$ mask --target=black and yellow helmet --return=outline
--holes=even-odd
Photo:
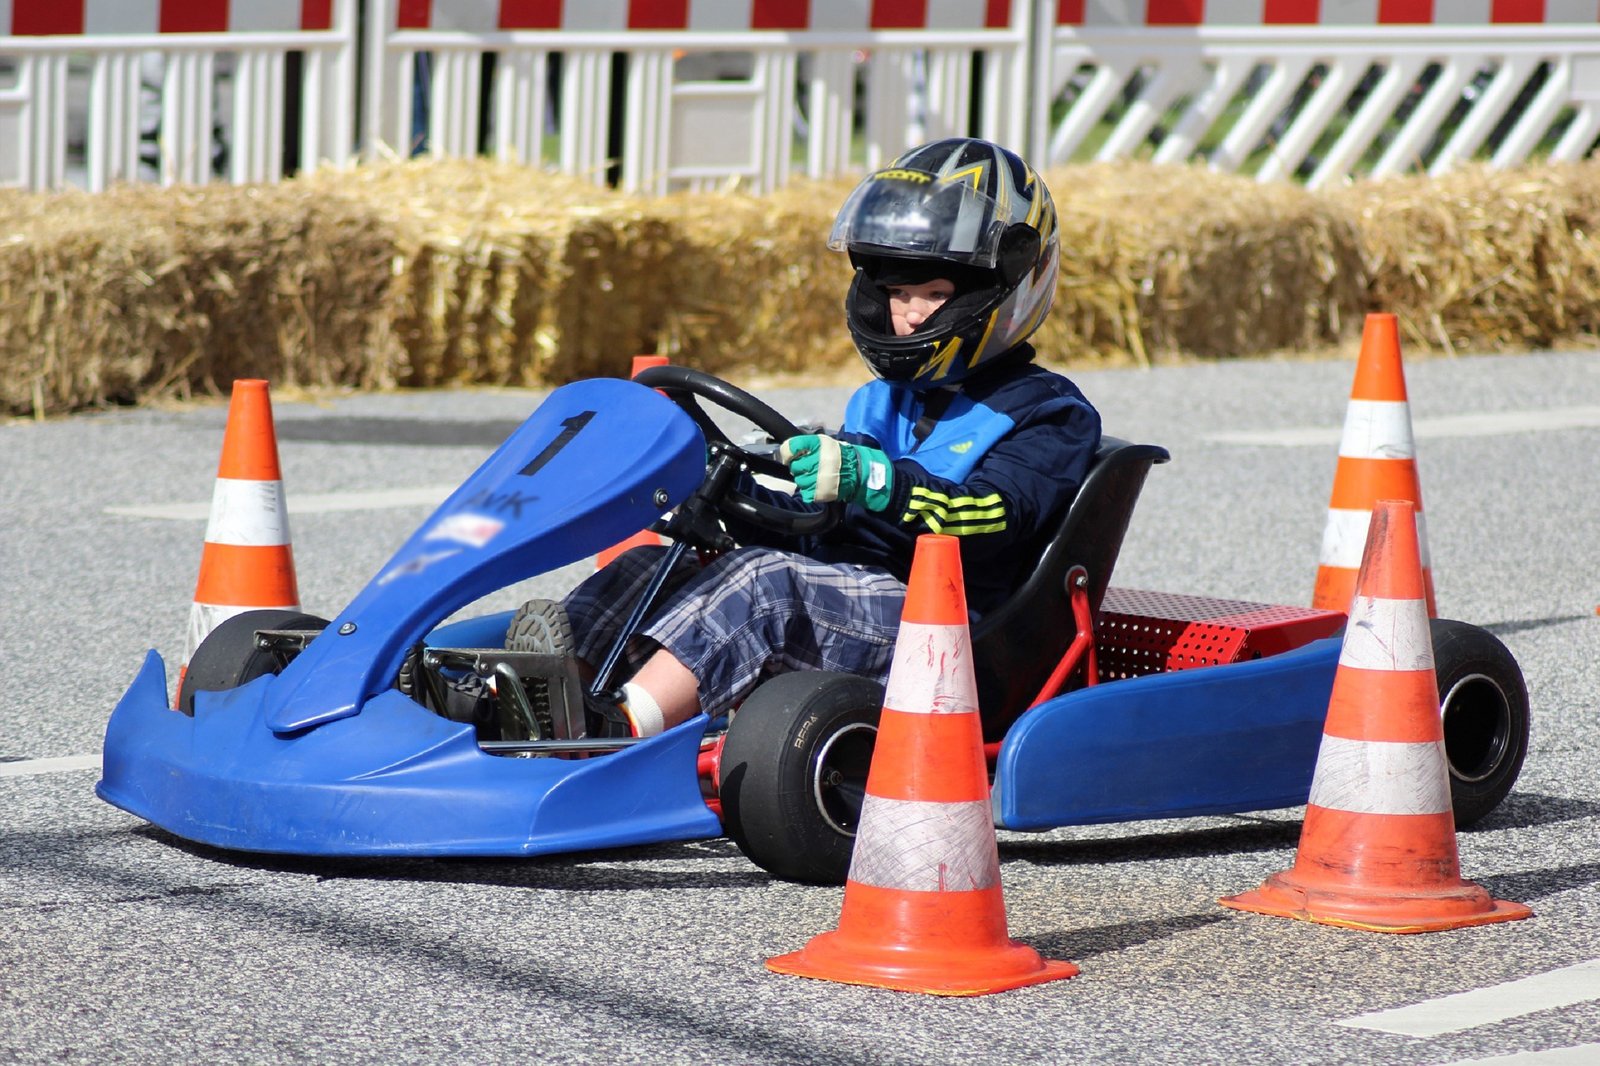
[[[848,252],[856,272],[846,300],[848,326],[861,356],[877,377],[921,389],[958,383],[1024,342],[1037,328],[1052,303],[1058,268],[1057,222],[1052,197],[1041,179],[1018,155],[989,141],[952,137],[915,148],[866,178],[852,193],[838,213],[828,246]],[[956,294],[910,336],[894,336],[884,286],[944,277],[956,282]]]

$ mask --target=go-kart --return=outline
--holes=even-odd
[[[287,611],[245,612],[216,627],[193,655],[171,708],[163,660],[153,650],[107,723],[100,797],[180,837],[221,848],[318,856],[525,856],[725,835],[774,877],[839,884],[848,864],[884,691],[875,680],[802,671],[769,678],[727,717],[698,716],[651,739],[614,736],[584,698],[611,685],[621,643],[590,677],[539,638],[549,627],[548,605],[456,618],[486,594],[590,556],[649,526],[669,538],[661,575],[685,552],[726,550],[739,523],[820,536],[840,517],[837,507],[791,510],[758,497],[746,475],[787,476],[768,443],[734,443],[700,400],[753,423],[770,443],[801,431],[763,402],[717,378],[681,366],[658,366],[631,380],[593,379],[559,387],[421,527],[333,620]],[[1106,437],[1073,503],[1029,551],[1038,561],[1023,588],[972,626],[974,657],[997,827],[1017,829],[1266,810],[1306,803],[1341,644],[1343,613],[1109,588],[1109,580],[1142,485],[1165,449]],[[1456,822],[1465,827],[1495,807],[1515,783],[1528,743],[1528,698],[1517,662],[1492,634],[1459,621],[1434,620],[1432,632]],[[660,579],[631,608],[630,629],[649,613]]]

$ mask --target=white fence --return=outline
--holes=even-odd
[[[748,0],[593,0],[584,4],[509,0],[372,0],[366,96],[381,105],[367,112],[366,143],[405,144],[414,136],[415,71],[429,70],[427,150],[456,157],[489,150],[501,158],[532,162],[553,158],[562,170],[603,182],[614,167],[626,189],[651,192],[736,181],[765,192],[799,170],[816,177],[888,160],[910,143],[933,136],[970,132],[1019,145],[1026,133],[1026,112],[1014,106],[1027,98],[1032,0],[811,0],[807,3]]]
[[[1380,176],[1413,169],[1439,172],[1480,155],[1500,167],[1536,154],[1569,161],[1588,155],[1600,133],[1600,3],[1556,0],[1167,0],[1114,4],[1074,4],[1074,25],[1038,24],[1042,56],[1035,65],[1034,98],[1052,100],[1056,114],[1036,113],[1029,139],[1037,157],[1057,162],[1073,158],[1114,160],[1142,154],[1160,163],[1203,159],[1219,170],[1251,172],[1263,181],[1297,175],[1314,187],[1355,174]],[[1118,16],[1133,7],[1146,9],[1138,22]],[[1274,10],[1290,24],[1264,23]],[[1187,10],[1188,24],[1172,23]]]
[[[1197,160],[1269,181],[1293,176],[1312,185],[1412,169],[1438,172],[1471,158],[1507,165],[1535,155],[1572,160],[1590,154],[1600,133],[1600,0],[249,0],[0,0],[0,185],[101,188],[116,181],[272,181],[303,166],[386,152],[510,158],[649,193],[735,182],[766,191],[799,174],[821,177],[877,164],[927,137],[968,132],[1016,145],[1038,165],[1084,159]]]
[[[226,0],[0,0],[0,89],[0,183],[41,189],[67,185],[72,162],[81,166],[82,184],[97,190],[115,182],[154,177],[165,183],[208,181],[219,172],[235,183],[275,180],[285,172],[286,148],[305,160],[345,161],[354,149],[357,0],[260,0],[232,5]],[[299,133],[290,139],[285,123],[291,118]],[[287,76],[291,65],[299,71],[292,84]]]

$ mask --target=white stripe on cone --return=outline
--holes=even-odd
[[[1425,602],[1420,599],[1398,600],[1358,595],[1353,599],[1338,665],[1370,670],[1391,671],[1433,670],[1435,664],[1431,641],[1431,631]]]
[[[1322,808],[1360,814],[1391,815],[1432,815],[1452,810],[1446,758],[1442,741],[1422,743],[1363,741],[1324,735],[1321,743],[1308,803]]]
[[[886,799],[869,793],[865,797],[848,877],[851,881],[876,887],[908,891],[970,891],[999,885],[999,866],[989,801],[941,802]]]
[[[1358,570],[1361,563],[1371,520],[1371,510],[1329,508],[1318,562],[1322,566]],[[1431,569],[1431,556],[1427,540],[1425,515],[1418,510],[1415,515],[1419,541],[1420,562],[1424,570]]]
[[[270,481],[217,478],[205,540],[212,543],[242,546],[279,546],[291,543],[285,495],[281,481]]]
[[[268,609],[280,609],[298,610],[298,605],[273,604],[269,605],[216,605],[194,602],[191,608],[184,658],[185,663],[190,661],[199,645],[218,625],[236,615],[249,611]]]
[[[894,649],[885,695],[885,706],[898,711],[913,713],[977,713],[978,704],[968,628],[960,625],[930,624],[902,621]]]
[[[1415,447],[1408,404],[1404,401],[1379,401],[1352,399],[1348,405],[1338,455],[1343,458],[1404,460],[1415,458]]]

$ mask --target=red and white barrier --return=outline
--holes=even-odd
[[[480,124],[492,128],[495,155],[520,162],[555,162],[561,170],[604,183],[614,165],[624,189],[653,193],[731,183],[763,192],[785,183],[798,168],[813,177],[850,171],[859,109],[865,166],[886,161],[921,139],[969,132],[1020,145],[1026,129],[1025,101],[1033,0],[591,0],[582,4],[552,0],[501,0],[469,5],[450,0],[374,0],[367,49],[367,97],[381,105],[367,113],[364,134],[369,152],[384,144],[408,152],[418,144],[412,107],[418,54],[429,56],[427,150],[440,155],[476,155]],[[733,53],[748,57],[714,79],[689,71],[695,60]],[[625,96],[613,101],[613,58],[626,63]],[[493,84],[484,98],[484,56],[495,54]],[[805,144],[803,166],[793,158],[796,135]],[[612,159],[613,134],[620,135],[621,158]],[[550,84],[555,63],[560,62],[559,86]],[[858,73],[866,96],[858,110]]]
[[[1029,140],[1036,159],[1050,164],[1085,159],[1109,161],[1147,153],[1155,162],[1207,161],[1214,169],[1250,173],[1262,181],[1298,176],[1314,188],[1358,174],[1378,177],[1419,168],[1435,175],[1476,157],[1504,167],[1523,161],[1543,143],[1554,160],[1575,160],[1590,154],[1600,133],[1600,4],[1592,0],[1045,0],[1052,11],[1042,12],[1031,99],[1053,105],[1034,108]]]
[[[221,127],[227,149],[226,178],[235,183],[274,181],[284,174],[286,129],[295,124],[300,166],[347,161],[354,151],[358,0],[0,0],[0,55],[17,56],[16,81],[8,87],[0,78],[0,184],[46,189],[68,184],[70,62],[88,56],[87,114],[82,183],[92,190],[141,178],[140,150],[154,154],[155,175],[165,184],[211,181]],[[299,56],[298,107],[288,109],[290,55]]]
[[[0,57],[17,56],[13,79],[0,59],[0,185],[46,188],[68,183],[69,55],[91,57],[83,185],[140,179],[141,130],[159,125],[159,180],[210,181],[215,141],[226,141],[228,181],[275,181],[290,165],[284,142],[293,140],[300,166],[377,154],[495,155],[649,193],[735,184],[764,192],[801,174],[828,177],[881,164],[920,140],[969,133],[1011,144],[1037,164],[1146,157],[1317,185],[1419,169],[1438,174],[1472,158],[1507,167],[1537,153],[1563,162],[1589,156],[1600,136],[1600,0],[251,0],[0,0]],[[356,113],[356,49],[365,49],[361,114]]]
[[[553,30],[573,33],[639,31],[744,32],[782,31],[957,30],[1005,29],[1010,25],[1018,7],[1008,0],[812,0],[808,3],[792,0],[586,0],[581,4],[556,0],[500,0],[496,3],[467,6],[456,0],[396,0],[396,25],[402,29],[452,29],[474,32],[505,30]]]
[[[106,36],[181,33],[236,33],[326,31],[333,29],[334,0],[253,0],[249,3],[232,3],[228,0],[54,0],[42,4],[25,0],[0,0],[0,26],[8,26],[10,37],[63,35]]]
[[[1584,23],[1600,19],[1600,5],[1593,0],[1114,0],[1055,0],[1056,24],[1076,26],[1339,26],[1420,25],[1449,26]]]

